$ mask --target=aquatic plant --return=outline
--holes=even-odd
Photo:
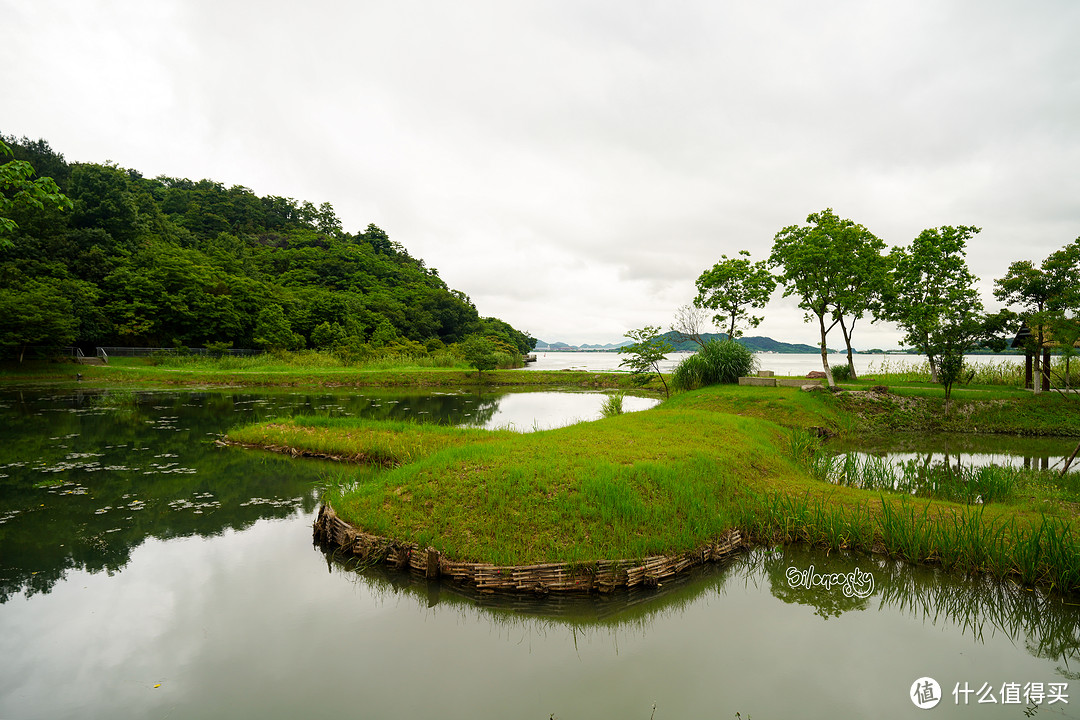
[[[763,543],[785,543],[800,542],[825,549],[880,553],[907,562],[941,565],[944,569],[984,573],[999,578],[1014,578],[1026,586],[1039,585],[1069,593],[1080,591],[1080,541],[1070,521],[1044,516],[1030,521],[1014,516],[990,515],[985,506],[966,508],[944,508],[904,498],[880,496],[880,510],[872,513],[868,506],[845,506],[806,494],[792,495],[779,492],[758,493],[750,491],[734,505],[735,522],[753,541]]]
[[[626,393],[618,391],[607,396],[601,406],[601,416],[606,418],[623,414],[623,401]]]

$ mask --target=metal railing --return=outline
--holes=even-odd
[[[141,347],[107,347],[97,347],[97,356],[108,362],[109,356],[120,357],[142,357],[154,355],[196,355],[200,356],[213,355],[248,356],[263,354],[263,350],[251,349],[234,349],[212,350],[205,348],[179,348],[173,347],[163,348]]]

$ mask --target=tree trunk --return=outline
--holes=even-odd
[[[1079,452],[1080,454],[1080,445],[1079,443],[1072,453],[1066,461],[1061,473],[1062,479],[1068,471],[1071,464],[1076,457]]]
[[[853,332],[855,320],[853,320],[851,332],[849,332],[842,316],[840,318],[840,323],[846,346],[848,363],[851,381],[857,379],[857,376],[853,360],[853,353],[851,345],[851,335]]]
[[[654,363],[653,367],[662,383],[664,387],[665,391],[665,397],[669,399],[670,397],[670,392],[662,373],[660,369],[659,363]]]
[[[1034,352],[1034,367],[1033,392],[1037,395],[1042,393],[1043,387],[1042,352],[1043,338],[1041,327],[1037,337],[1037,346]]]
[[[818,314],[821,340],[820,345],[823,368],[828,386],[831,388],[835,387],[835,382],[831,372],[827,357],[827,351],[826,338],[827,332],[824,323],[824,314]]]
[[[928,358],[931,374],[931,382],[937,385],[938,381],[938,375],[937,370],[936,361],[934,356],[928,354]]]

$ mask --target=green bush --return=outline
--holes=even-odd
[[[701,350],[681,361],[674,371],[672,378],[673,387],[677,390],[690,390],[714,384],[736,384],[739,377],[750,375],[756,368],[757,363],[752,351],[730,338],[718,341],[714,340],[707,342]]]
[[[845,364],[839,364],[831,367],[832,376],[835,382],[848,382],[851,378],[851,369],[849,365]]]

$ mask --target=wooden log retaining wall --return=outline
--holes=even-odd
[[[745,546],[739,529],[732,529],[715,541],[694,550],[674,555],[653,556],[641,559],[602,560],[587,564],[551,563],[521,566],[498,566],[490,564],[450,561],[434,548],[420,548],[416,543],[406,543],[362,532],[339,518],[329,505],[323,505],[314,524],[314,538],[316,542],[336,549],[339,553],[356,556],[366,561],[381,562],[403,569],[407,568],[430,579],[446,577],[454,581],[474,585],[482,592],[530,592],[538,594],[553,592],[609,592],[615,589],[659,585],[663,580],[692,567],[731,556]]]

